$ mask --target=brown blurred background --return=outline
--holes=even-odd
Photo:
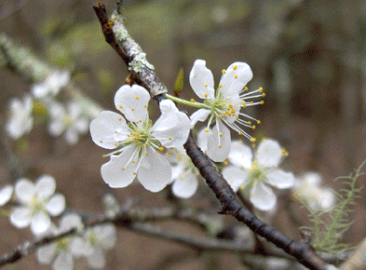
[[[195,59],[205,59],[213,73],[217,84],[222,70],[235,61],[246,61],[252,68],[255,77],[247,86],[253,90],[261,86],[266,90],[265,105],[255,107],[250,113],[263,123],[255,130],[257,138],[268,137],[276,139],[288,150],[289,156],[285,162],[285,169],[293,171],[297,175],[309,171],[322,172],[326,184],[336,189],[342,187],[341,182],[333,182],[333,178],[351,173],[366,157],[365,141],[366,91],[366,2],[361,0],[307,1],[297,0],[277,1],[233,0],[229,1],[155,0],[126,1],[125,5],[126,25],[131,34],[147,53],[148,59],[155,67],[158,75],[172,93],[180,67],[184,69],[184,86],[181,95],[187,98],[196,98],[189,85],[188,76]],[[105,43],[99,23],[92,9],[92,0],[67,0],[61,1],[39,0],[2,0],[0,4],[0,32],[4,32],[19,43],[29,48],[43,59],[58,67],[70,69],[75,83],[104,107],[113,110],[113,95],[128,74],[124,64],[112,49]],[[35,125],[29,135],[16,142],[10,142],[13,152],[19,156],[25,170],[25,175],[33,180],[43,173],[53,174],[58,184],[58,191],[65,193],[68,207],[96,211],[103,211],[100,198],[107,188],[100,176],[99,168],[107,160],[100,158],[106,151],[94,145],[88,136],[83,137],[76,147],[69,147],[62,137],[55,139],[47,135],[45,125]],[[194,253],[182,246],[120,230],[118,247],[107,254],[108,269],[153,269],[165,256],[183,252]],[[30,89],[30,83],[8,69],[0,69],[0,112],[2,119],[6,118],[8,99],[13,96],[20,97]],[[166,269],[245,269],[233,254],[221,254],[218,261],[212,265],[210,255],[205,254],[174,265]],[[4,252],[31,237],[28,230],[15,231],[4,216],[1,220],[0,253]],[[355,222],[345,237],[345,241],[355,244],[366,235],[365,195],[360,197],[353,217]],[[165,205],[161,194],[151,194],[138,185],[113,191],[121,201],[138,195],[145,202],[157,206]],[[8,265],[3,269],[50,269],[35,262],[34,254],[13,265]],[[0,157],[0,185],[13,181],[5,158]],[[189,232],[198,230],[180,224],[162,223],[163,227]],[[104,1],[110,15],[114,7],[114,1]],[[298,232],[297,228],[286,232],[289,236],[299,239]],[[287,206],[283,206],[278,214],[283,216]],[[282,224],[278,221],[273,225],[281,230]],[[81,263],[76,269],[84,269]]]

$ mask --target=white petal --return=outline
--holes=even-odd
[[[256,154],[256,159],[258,163],[259,166],[264,167],[275,167],[279,165],[281,161],[282,157],[282,150],[278,142],[274,140],[270,139],[266,139],[259,144]]]
[[[125,187],[132,183],[136,176],[137,170],[138,170],[139,160],[136,153],[137,149],[131,145],[122,149],[122,153],[118,156],[112,155],[110,161],[101,166],[101,174],[103,179],[110,187],[114,188],[118,188]]]
[[[223,169],[222,173],[225,179],[230,185],[234,191],[235,192],[237,192],[241,186],[245,186],[245,185],[247,181],[247,177],[248,177],[247,173],[243,170],[233,166],[228,166]]]
[[[2,187],[0,191],[0,206],[2,206],[4,205],[11,199],[13,192],[14,189],[12,185],[7,185],[3,187]]]
[[[64,195],[58,193],[53,196],[50,199],[45,206],[47,210],[51,216],[57,216],[64,212],[66,206],[65,199]]]
[[[254,206],[260,210],[265,211],[271,210],[275,205],[276,203],[276,197],[271,188],[263,184],[262,182],[258,181],[254,186],[251,191],[250,197],[250,201]]]
[[[31,227],[30,225],[31,230],[34,235],[38,235],[43,233],[47,231],[51,226],[51,221],[49,215],[42,211],[33,215],[31,221]]]
[[[44,245],[37,249],[37,259],[40,264],[50,264],[52,261],[56,251],[56,243],[52,243],[50,244]]]
[[[80,237],[73,237],[72,241],[70,243],[70,247],[69,249],[73,255],[77,257],[80,256],[86,256],[91,255],[94,249],[88,244],[86,240]]]
[[[105,256],[102,250],[98,248],[95,248],[93,253],[89,256],[87,256],[87,258],[88,262],[91,267],[96,269],[100,269],[104,268],[105,264]]]
[[[104,224],[106,225],[102,225],[95,227],[97,236],[98,242],[101,247],[106,250],[113,248],[115,244],[116,240],[116,228],[114,224]]]
[[[197,177],[194,172],[190,172],[187,174],[183,173],[183,177],[182,179],[178,178],[178,179],[174,181],[172,188],[173,193],[178,197],[183,198],[189,198],[194,195],[197,189],[198,185],[198,181]]]
[[[71,145],[74,145],[78,142],[79,138],[78,132],[74,129],[75,128],[70,127],[66,130],[65,134],[65,138],[67,142]]]
[[[226,71],[222,76],[220,82],[222,86],[220,90],[223,93],[224,97],[229,97],[233,95],[237,95],[247,84],[253,77],[253,75],[252,71],[250,67],[247,63],[243,62],[235,62],[228,67]]]
[[[57,256],[54,262],[53,266],[53,270],[72,270],[73,268],[73,258],[71,254],[69,252],[61,251]]]
[[[89,121],[85,118],[77,118],[79,119],[75,120],[73,127],[75,129],[81,134],[85,134],[86,133],[88,129]]]
[[[48,93],[48,89],[45,84],[46,83],[39,83],[32,85],[31,88],[32,93],[35,98],[40,98],[38,99],[45,97]]]
[[[200,130],[197,135],[197,146],[205,153],[206,153],[208,149],[207,146],[208,142],[208,138],[212,135],[212,131],[210,130],[206,132],[205,129],[206,128],[204,128]]]
[[[146,189],[152,192],[156,192],[160,191],[168,185],[171,181],[171,168],[169,163],[163,155],[156,153],[154,149],[148,146],[147,150],[147,154],[144,158],[139,169],[137,177],[139,181],[144,187]]]
[[[213,161],[218,162],[223,162],[228,156],[230,151],[231,145],[231,137],[229,129],[225,126],[221,120],[217,120],[217,122],[215,126],[212,131],[212,134],[209,136],[208,141],[208,147],[207,154]],[[219,133],[221,133],[221,136],[219,136]]]
[[[211,111],[206,109],[199,109],[190,116],[191,122],[191,128],[193,128],[198,121],[202,121],[201,122],[205,121],[208,117],[210,115]]]
[[[82,221],[81,217],[77,214],[74,213],[63,215],[60,221],[59,230],[61,232],[65,232],[73,228],[77,228],[82,227],[83,224]]]
[[[30,181],[28,179],[22,178],[16,183],[15,188],[15,193],[16,197],[22,204],[26,204],[30,203],[31,200],[34,195],[35,195],[36,191],[35,185]]]
[[[319,187],[320,186],[322,181],[322,177],[321,174],[314,172],[307,172],[309,173],[305,173],[302,177],[303,181],[306,181],[306,184],[313,187],[315,186]]]
[[[48,175],[42,175],[42,176],[38,178],[38,180],[36,184],[36,192],[39,199],[43,200],[53,195],[56,189],[56,182],[54,178],[52,176]]]
[[[120,114],[110,111],[102,111],[100,115],[95,119],[91,121],[90,126],[90,132],[93,142],[99,146],[108,149],[113,149],[117,147],[119,142],[127,138],[127,134],[129,134],[129,129],[124,118]]]
[[[240,141],[233,141],[231,145],[231,149],[229,155],[229,160],[233,165],[247,169],[250,169],[252,166],[252,162],[253,156],[251,148]]]
[[[181,147],[187,140],[189,134],[190,128],[190,121],[188,117],[183,113],[178,111],[174,103],[170,100],[166,100],[159,103],[162,110],[162,114],[153,126],[151,130],[151,134],[163,145],[168,148],[175,147]]]
[[[64,124],[61,120],[57,119],[53,120],[51,120],[50,124],[48,126],[48,130],[50,134],[51,135],[55,137],[56,137],[62,134],[65,129],[65,125]]]
[[[127,85],[122,85],[116,93],[114,98],[114,102],[117,109],[123,113],[127,120],[137,123],[141,120],[142,122],[146,120],[148,116],[147,111],[147,106],[150,99],[150,96],[147,90],[141,86],[135,84],[131,86]]]
[[[31,209],[24,207],[15,207],[10,215],[10,220],[11,224],[18,228],[23,228],[27,227],[31,223],[31,219],[32,215]]]
[[[331,190],[324,188],[321,191],[322,196],[320,196],[320,205],[321,209],[326,209],[330,208],[335,205],[336,201],[335,195],[334,194]]]
[[[214,99],[214,81],[212,72],[207,68],[206,67],[206,62],[207,61],[198,59],[194,63],[193,67],[190,73],[190,78],[189,76],[191,86],[196,95],[202,99]]]
[[[293,174],[289,172],[286,172],[282,170],[278,169],[276,169],[265,174],[266,180],[267,178],[267,183],[268,183],[273,186],[280,189],[283,189],[292,187],[294,184],[295,179]]]

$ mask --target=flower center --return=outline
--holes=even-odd
[[[45,207],[45,203],[37,198],[37,197],[34,196],[31,200],[31,206],[33,215],[34,214],[39,212],[44,211]]]
[[[74,119],[70,116],[66,116],[63,118],[63,122],[65,126],[65,127],[69,127],[70,126],[74,123]]]
[[[259,181],[263,182],[265,180],[264,173],[265,175],[265,170],[264,170],[258,166],[257,161],[254,161],[251,169],[248,170],[249,174],[249,181],[248,185],[249,187],[253,187]]]

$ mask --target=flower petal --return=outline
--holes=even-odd
[[[243,170],[233,166],[228,166],[223,169],[222,173],[224,177],[234,191],[235,192],[237,192],[241,186],[245,186],[245,185],[247,181],[248,174]]]
[[[11,224],[15,226],[17,228],[24,228],[28,226],[31,222],[32,213],[30,208],[24,207],[15,207],[10,215],[10,220]]]
[[[267,178],[267,183],[268,183],[276,188],[283,189],[292,187],[294,184],[295,179],[293,174],[289,172],[286,172],[280,169],[276,169],[265,174],[266,180]]]
[[[129,129],[124,118],[120,114],[110,111],[102,111],[99,116],[95,119],[91,121],[90,126],[90,132],[93,142],[99,146],[108,149],[113,149],[117,147],[119,142],[127,138],[127,134],[129,134]]]
[[[191,128],[193,128],[198,121],[202,122],[206,120],[211,113],[211,111],[206,109],[199,109],[190,116],[191,122]]]
[[[220,89],[224,96],[225,97],[230,97],[234,95],[238,95],[240,91],[244,89],[248,82],[253,78],[253,74],[251,68],[247,63],[243,62],[235,62],[230,65],[222,76],[219,84],[223,86]]]
[[[231,145],[231,137],[229,129],[225,126],[221,120],[217,120],[217,122],[214,128],[213,129],[212,133],[208,138],[208,147],[207,154],[213,161],[218,162],[223,162],[228,156],[230,151]]]
[[[95,269],[100,269],[104,268],[105,264],[105,256],[103,252],[100,248],[95,248],[93,251],[93,253],[91,255],[87,256],[87,259],[90,266]]]
[[[147,147],[146,151],[148,153],[144,158],[139,169],[137,177],[139,181],[144,187],[146,189],[152,192],[156,192],[160,191],[166,187],[171,181],[171,176],[172,176],[170,164],[162,154],[156,153],[152,147]]]
[[[264,167],[275,167],[279,165],[282,159],[282,150],[278,142],[274,140],[270,139],[266,139],[259,144],[256,154],[256,159],[258,163],[259,166]]]
[[[52,261],[56,251],[56,243],[52,243],[50,244],[44,245],[37,249],[37,259],[40,264],[50,264]]]
[[[65,232],[73,228],[79,228],[83,226],[82,220],[80,216],[79,215],[74,213],[63,215],[60,221],[59,230],[60,233]]]
[[[36,184],[36,192],[39,199],[43,200],[53,195],[56,189],[56,182],[54,178],[50,175],[42,175],[42,176],[38,178],[38,180]]]
[[[139,161],[136,153],[137,149],[131,145],[122,149],[122,153],[118,156],[112,155],[110,161],[101,166],[101,174],[103,179],[110,187],[115,188],[119,188],[128,186],[135,179],[139,164]]]
[[[70,243],[70,249],[69,249],[73,255],[77,257],[80,256],[87,256],[91,255],[94,249],[90,246],[84,238],[78,237],[73,237],[72,241]]]
[[[59,252],[53,264],[53,270],[72,270],[73,268],[73,258],[71,254],[69,252],[65,251],[60,251],[62,252]]]
[[[183,198],[189,198],[194,195],[197,189],[198,185],[198,180],[196,175],[192,172],[187,173],[187,174],[183,172],[182,178],[179,178],[175,180],[172,186],[172,190],[174,194],[178,197]]]
[[[36,191],[35,185],[32,182],[25,178],[22,178],[16,183],[15,188],[15,193],[17,200],[21,202],[22,204],[26,204],[30,203],[31,200],[34,195],[35,195]]]
[[[30,226],[31,230],[34,235],[39,235],[47,231],[51,226],[51,220],[49,216],[49,215],[42,211],[41,212],[35,213],[32,217]]]
[[[65,199],[64,195],[58,193],[53,196],[50,199],[45,206],[47,210],[51,216],[57,216],[64,212],[66,206]]]
[[[116,228],[114,224],[106,224],[98,226],[95,227],[95,231],[97,236],[98,242],[101,247],[102,248],[106,250],[113,248],[115,244],[116,240]]]
[[[178,110],[172,100],[164,100],[160,102],[160,107],[162,114],[153,126],[151,130],[151,134],[163,145],[168,148],[175,147],[179,147],[183,145],[187,140],[189,134],[190,128],[190,121],[188,117],[183,113]]]
[[[147,90],[141,86],[135,84],[131,86],[129,85],[122,85],[116,93],[114,98],[114,102],[117,109],[118,110],[123,113],[127,120],[137,123],[140,121],[144,121],[148,118],[147,106],[150,99],[150,96]]]
[[[11,198],[13,194],[13,190],[14,190],[13,186],[8,184],[9,185],[6,185],[0,189],[0,206],[2,206],[6,204]]]
[[[206,153],[208,149],[207,146],[208,142],[208,138],[212,135],[212,131],[210,130],[206,132],[206,129],[204,128],[200,130],[197,135],[197,146],[205,153]]]
[[[231,149],[229,155],[229,160],[233,165],[247,169],[250,169],[252,166],[252,162],[253,156],[251,148],[240,141],[233,141],[231,144]]]
[[[251,191],[250,197],[250,201],[254,206],[260,210],[265,211],[271,210],[275,205],[276,203],[276,197],[271,188],[265,185],[260,181],[258,181],[253,187]]]
[[[197,59],[194,63],[193,67],[190,73],[190,78],[189,76],[191,86],[196,95],[202,99],[214,99],[214,80],[212,72],[207,68],[206,67],[206,62],[205,60]]]

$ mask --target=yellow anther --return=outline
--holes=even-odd
[[[224,165],[228,165],[228,161],[224,161]]]
[[[205,97],[208,97],[208,94],[204,94]]]
[[[135,96],[135,99],[138,99],[139,97],[140,96]]]
[[[237,79],[238,77],[237,73],[236,75],[235,73],[234,78]]]
[[[225,74],[226,72],[226,70],[224,68],[222,71],[222,74]]]
[[[145,152],[145,155],[148,155],[148,152]]]
[[[100,139],[100,143],[103,143],[102,139],[101,141]]]
[[[133,175],[136,175],[138,173],[134,172],[133,171]]]
[[[151,127],[151,124],[148,124],[148,127]]]
[[[250,101],[250,104],[253,104],[254,102],[255,101]]]
[[[264,90],[263,89],[261,86],[259,89],[259,93],[260,93]]]
[[[196,176],[199,176],[201,174],[198,172],[196,172]]]
[[[164,149],[165,148],[161,147],[160,146],[159,151],[164,151]]]
[[[117,155],[121,153],[121,151],[117,151],[116,153]]]
[[[222,84],[219,84],[219,88],[222,88]]]
[[[104,154],[103,153],[102,158],[105,158],[107,156]]]
[[[241,188],[239,189],[244,190],[245,189],[245,185],[243,185],[239,187]]]
[[[118,146],[118,144],[116,143],[113,145]]]
[[[239,133],[238,131],[238,135],[242,135],[243,134],[241,130]]]
[[[288,152],[284,149],[282,149],[282,155],[284,156],[288,156]]]
[[[251,121],[246,122],[250,125],[252,124]]]
[[[249,90],[247,86],[245,86],[244,91],[248,91]]]
[[[209,85],[206,83],[204,83],[204,86],[207,87]]]
[[[218,148],[222,148],[222,145],[219,145]]]
[[[172,140],[172,137],[168,137],[169,140]]]
[[[262,123],[261,122],[259,119],[257,122],[258,125]]]
[[[219,134],[220,138],[222,135],[221,131]]]
[[[122,109],[124,107],[121,105],[118,107]]]
[[[264,103],[264,101],[260,101],[260,104],[263,105]]]
[[[147,108],[147,105],[144,105],[145,108]]]
[[[242,108],[246,108],[247,106],[248,105],[244,104],[243,103]]]
[[[256,141],[256,137],[255,139],[254,137],[250,139],[251,142],[255,142]]]
[[[205,132],[209,132],[209,128],[208,130],[206,127]]]
[[[118,120],[121,121],[122,119],[123,118],[119,117]]]
[[[122,167],[122,170],[125,170],[125,167]]]
[[[195,102],[196,101],[192,98],[191,97],[191,102]]]
[[[181,175],[180,178],[181,179],[185,178]]]
[[[252,127],[253,130],[257,128],[256,127],[254,124]]]
[[[118,134],[118,131],[115,131],[116,134]]]
[[[132,163],[134,164],[135,162],[133,159]]]
[[[222,115],[217,115],[217,116],[220,120],[222,117]]]
[[[233,68],[233,70],[236,70],[237,69],[237,65],[234,65]]]
[[[264,93],[262,93],[262,97],[265,97],[267,95]]]
[[[134,111],[134,108],[131,108],[131,111]]]

